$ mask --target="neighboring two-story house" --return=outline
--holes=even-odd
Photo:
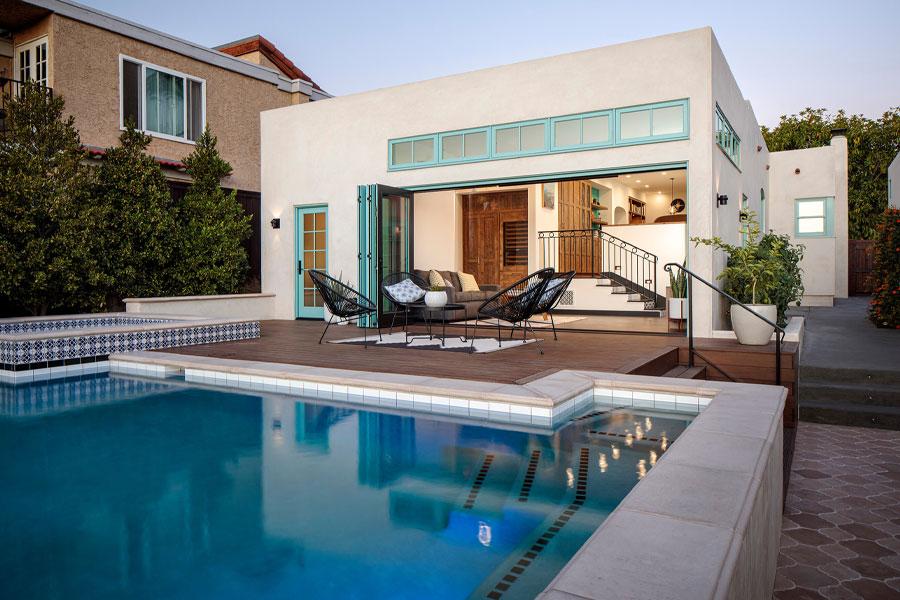
[[[252,269],[259,275],[260,111],[327,98],[328,94],[265,38],[256,36],[211,49],[67,0],[0,0],[0,80],[6,93],[12,92],[19,81],[36,80],[64,98],[67,113],[73,115],[83,143],[91,154],[101,156],[105,148],[116,145],[127,118],[153,138],[148,151],[157,158],[172,186],[174,195],[182,194],[188,180],[180,160],[188,154],[207,123],[219,140],[219,150],[234,170],[222,185],[238,190],[239,200],[254,217],[254,238],[248,246]]]

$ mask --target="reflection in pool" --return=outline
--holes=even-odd
[[[529,598],[538,594],[690,421],[686,416],[616,410],[579,418],[554,433],[489,427],[448,419],[351,409],[277,395],[245,395],[174,385],[134,400],[26,419],[0,419],[0,539],[1,597],[30,598],[112,597],[219,598],[455,598],[478,597]]]

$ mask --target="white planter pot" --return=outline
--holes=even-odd
[[[763,321],[739,305],[733,304],[730,310],[733,329],[739,343],[745,345],[764,345],[769,342],[774,331],[774,327]],[[777,318],[777,305],[754,304],[756,305],[747,305],[753,312],[762,316],[774,323]]]
[[[687,318],[686,311],[686,304],[687,300],[684,298],[670,298],[668,301],[668,318],[672,319],[683,320]]]
[[[448,299],[446,291],[429,291],[425,293],[424,301],[427,306],[431,308],[439,308],[447,305]]]

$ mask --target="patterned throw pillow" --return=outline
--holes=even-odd
[[[474,292],[481,291],[473,275],[462,272],[458,272],[458,276],[462,288],[461,292]]]
[[[431,270],[429,273],[429,285],[437,287],[449,287],[446,281],[443,277],[439,272],[435,270]]]
[[[397,284],[385,286],[385,290],[395,299],[399,302],[404,303],[410,303],[415,302],[422,298],[426,292],[413,282],[411,279],[407,278]]]

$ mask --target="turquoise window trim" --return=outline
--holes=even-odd
[[[794,236],[798,238],[827,238],[834,237],[834,197],[810,197],[808,198],[796,198],[794,202]],[[807,202],[821,202],[824,201],[824,208],[823,212],[824,220],[824,232],[807,232],[803,233],[799,232],[799,221],[800,223],[799,211],[800,205]]]
[[[619,108],[615,109],[614,125],[615,133],[615,146],[623,146],[673,140],[688,139],[689,135],[689,100],[679,100]],[[683,109],[683,126],[681,132],[669,134],[652,135],[654,110],[682,105]],[[650,135],[641,137],[622,139],[621,134],[621,115],[626,113],[639,112],[649,110],[649,123]]]
[[[487,160],[490,156],[491,144],[491,138],[490,127],[479,127],[475,128],[444,132],[437,134],[438,138],[435,157],[436,161],[441,164],[454,164]],[[465,135],[474,133],[485,133],[486,142],[484,154],[471,157],[465,157]],[[445,138],[454,136],[457,135],[462,135],[462,157],[455,159],[443,159],[442,154],[443,142]],[[417,168],[421,166],[419,163],[413,166]],[[407,138],[401,141],[406,141]]]
[[[490,131],[489,151],[492,157],[499,158],[509,158],[547,153],[549,149],[549,119],[539,119],[491,126]],[[542,125],[544,129],[544,141],[543,145],[540,149],[525,151],[521,149],[522,145],[522,137],[521,128],[533,125]],[[496,151],[496,132],[513,128],[518,128],[518,145],[519,149],[513,152],[506,152],[502,153]]]
[[[611,146],[615,144],[614,110],[604,110],[600,111],[555,117],[551,118],[549,123],[550,133],[550,147],[551,151],[568,151],[584,149],[602,148]],[[584,143],[584,127],[583,123],[584,119],[604,116],[608,118],[608,134],[606,142],[592,143]],[[560,122],[573,121],[576,120],[579,122],[579,143],[575,145],[561,146],[556,144],[556,124]]]
[[[392,170],[400,168],[400,166],[392,166],[393,162],[393,150],[395,145],[406,142],[412,142],[412,157],[414,162],[407,165],[403,165],[404,168],[422,168],[437,165],[440,148],[439,147],[438,134],[423,135],[393,140],[389,141],[388,164],[388,169]],[[416,141],[426,140],[430,138],[433,142],[433,156],[431,161],[421,162],[415,162],[414,147]]]
[[[690,106],[689,99],[681,99],[613,109],[606,109],[545,118],[476,127],[465,129],[398,138],[388,139],[388,152],[387,171],[397,171],[463,163],[496,160],[557,153],[590,150],[612,147],[664,142],[690,139]],[[578,119],[582,122],[580,137],[583,141],[583,119],[597,116],[609,116],[609,129],[608,142],[586,144],[582,143],[576,146],[556,147],[554,137],[554,126],[555,122]],[[542,123],[544,130],[544,144],[541,149],[499,153],[495,151],[496,132],[515,127],[520,127]],[[442,140],[450,135],[488,131],[488,146],[486,155],[479,157],[464,157],[460,159],[441,159]],[[435,150],[432,162],[393,164],[394,145],[405,142],[413,142],[432,138]],[[650,110],[650,136],[621,140],[619,134],[618,120],[621,113],[639,110]],[[683,109],[683,127],[682,132],[652,136],[653,118],[653,110],[681,105]],[[519,134],[519,148],[521,148],[521,128]]]
[[[716,144],[729,159],[736,168],[740,171],[741,140],[719,105],[716,103],[715,112],[715,140]]]

